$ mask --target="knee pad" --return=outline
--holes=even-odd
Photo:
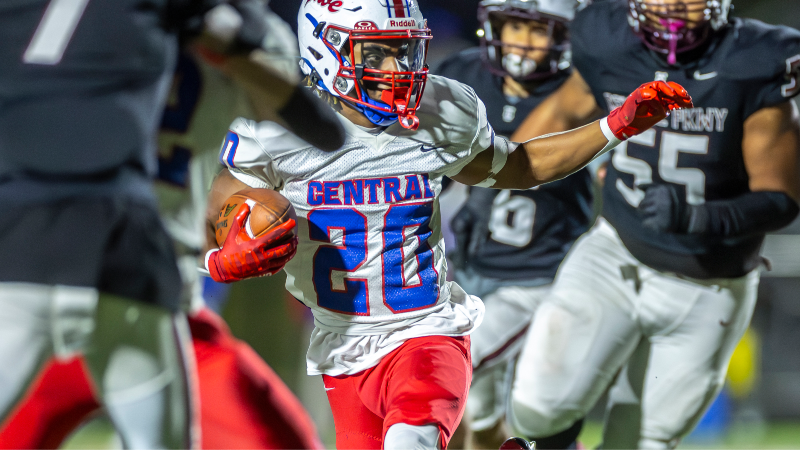
[[[383,450],[431,450],[438,449],[440,444],[440,431],[437,425],[433,425],[415,426],[402,423],[398,423],[393,425],[388,429],[384,437]]]
[[[577,412],[555,407],[539,408],[534,408],[523,403],[514,398],[511,399],[507,413],[507,419],[513,430],[514,430],[526,437],[541,436],[552,436],[568,428],[581,418],[581,414]]]

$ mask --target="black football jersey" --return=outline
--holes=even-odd
[[[81,194],[125,192],[132,195],[148,194],[148,180],[157,172],[155,138],[177,56],[177,30],[201,18],[206,0],[72,0],[3,0],[0,4],[0,27],[3,37],[0,54],[0,199],[34,200]]]
[[[644,196],[641,186],[652,183],[668,183],[677,187],[690,204],[736,197],[750,191],[742,153],[743,124],[754,111],[782,103],[800,92],[798,73],[800,66],[800,32],[786,27],[767,25],[756,20],[735,18],[714,36],[708,46],[696,52],[691,62],[671,67],[659,56],[647,49],[629,27],[627,21],[628,3],[624,1],[597,1],[578,13],[572,24],[573,67],[579,71],[590,87],[598,105],[609,111],[622,103],[627,95],[643,83],[656,79],[674,81],[684,86],[693,98],[694,108],[676,111],[652,129],[630,139],[613,151],[603,192],[603,215],[617,230],[628,250],[643,263],[656,269],[696,278],[733,277],[744,275],[757,266],[763,235],[730,238],[654,232],[643,227],[635,209]]]
[[[471,187],[465,208],[470,210],[475,220],[470,235],[461,237],[470,242],[459,242],[457,246],[466,250],[463,263],[483,276],[504,280],[533,279],[553,279],[559,265],[575,240],[587,230],[592,216],[592,202],[591,177],[588,170],[584,169],[564,179],[529,190],[500,190]],[[512,102],[503,94],[501,78],[490,73],[481,60],[481,49],[477,48],[457,53],[443,62],[435,73],[470,85],[485,104],[488,120],[497,134],[508,136],[514,133],[531,111],[563,84],[569,73],[560,73],[545,80],[532,89],[529,97]]]

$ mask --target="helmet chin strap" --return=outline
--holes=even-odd
[[[409,88],[407,87],[403,87],[392,90],[384,90],[381,94],[381,98],[384,103],[392,106],[392,109],[396,111],[399,118],[400,125],[404,128],[408,129],[415,130],[419,127],[419,119],[411,112],[407,111],[407,96]]]
[[[686,23],[684,21],[675,19],[660,19],[661,25],[665,27],[669,34],[669,52],[667,57],[667,61],[670,65],[674,65],[677,61],[676,52],[678,40],[680,36],[678,32],[682,29],[686,27]]]
[[[372,123],[379,126],[387,126],[391,125],[398,120],[398,115],[393,113],[389,113],[369,108],[363,105],[352,102],[347,102],[359,111]],[[365,89],[361,88],[361,100],[367,104],[382,108],[390,108],[390,106],[383,102],[374,100],[367,94]]]

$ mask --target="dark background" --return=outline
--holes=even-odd
[[[479,0],[418,0],[422,12],[427,20],[434,37],[431,42],[429,64],[434,68],[436,62],[452,52],[477,44],[478,40],[475,33],[478,28],[476,13]],[[787,25],[800,29],[800,0],[734,0],[734,14],[744,17],[755,17],[769,23]],[[294,28],[297,33],[297,13],[303,0],[271,0],[270,7]]]

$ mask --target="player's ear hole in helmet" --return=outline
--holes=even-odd
[[[432,36],[415,0],[338,0],[334,2],[323,0],[308,0],[302,4],[298,17],[298,35],[301,51],[301,69],[310,79],[312,85],[362,113],[375,125],[386,126],[398,121],[405,128],[416,129],[420,123],[416,115],[427,79],[428,69],[426,62],[428,43]]]
[[[648,48],[666,56],[667,62],[672,65],[676,64],[678,55],[699,47],[708,41],[712,34],[723,27],[728,23],[728,15],[732,7],[731,0],[629,0],[629,23],[634,31]]]
[[[509,76],[517,81],[527,81],[546,78],[570,67],[569,36],[569,24],[579,3],[578,0],[483,0],[479,3],[478,18],[482,28],[478,30],[482,49],[482,56],[490,71],[499,76]]]

